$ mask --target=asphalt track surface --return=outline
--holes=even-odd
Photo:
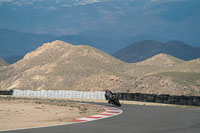
[[[5,131],[5,133],[200,133],[200,108],[194,108],[172,107],[166,107],[152,106],[130,105],[122,105],[123,106],[119,108],[123,110],[123,114],[109,118],[93,121],[68,125],[57,126],[53,127],[46,127],[42,128],[30,129],[11,131]],[[102,104],[100,105],[111,106],[107,104]]]

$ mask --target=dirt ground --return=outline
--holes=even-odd
[[[70,123],[75,118],[83,117],[88,116],[95,114],[99,114],[105,110],[102,108],[90,105],[84,104],[79,104],[71,101],[88,102],[97,102],[106,103],[106,100],[96,100],[84,99],[86,100],[80,99],[54,99],[34,98],[12,97],[4,97],[0,96],[0,130],[12,129],[21,128],[35,127],[42,126],[47,126],[52,125]],[[152,103],[144,102],[132,101],[128,101],[120,100],[121,104],[130,104],[146,106],[163,106],[186,107],[188,106],[174,105],[168,104]]]
[[[80,104],[63,100],[45,99],[47,100],[41,99],[34,99],[12,98],[4,98],[0,97],[0,130],[23,128],[32,127],[45,126],[68,123],[73,121],[74,118],[76,118],[93,115],[94,114],[98,114],[104,111],[102,108],[90,105],[84,104]]]

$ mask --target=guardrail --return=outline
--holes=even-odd
[[[179,96],[167,95],[163,94],[161,95],[149,94],[133,93],[117,93],[118,96],[120,100],[130,100],[135,101],[148,102],[161,103],[170,104],[183,105],[200,106],[200,97],[198,96]]]
[[[93,92],[77,91],[73,91],[59,90],[55,91],[51,90],[32,91],[33,90],[14,90],[13,95],[16,96],[34,97],[41,97],[58,98],[69,98],[86,99],[105,99],[105,93],[103,92]]]
[[[68,98],[87,99],[105,99],[105,93],[103,92],[91,92],[79,91],[75,91],[57,90],[58,91],[48,90],[35,91],[29,90],[10,90],[8,91],[0,91],[0,95],[12,95],[16,96],[33,97],[39,97],[58,98]],[[150,94],[132,93],[116,93],[118,96],[120,100],[126,100],[135,101],[148,102],[161,103],[170,104],[183,105],[200,106],[200,96],[176,96],[163,94],[161,95]]]
[[[0,90],[0,95],[13,95],[13,90]]]

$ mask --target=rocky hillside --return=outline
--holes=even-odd
[[[113,56],[123,61],[131,63],[135,62],[142,61],[158,54],[163,53],[167,54],[186,61],[198,58],[200,58],[200,48],[198,47],[196,48],[179,41],[171,41],[164,43],[159,42],[152,40],[146,40],[144,41],[140,41],[126,47],[113,54]]]
[[[110,89],[116,92],[132,92],[162,94],[164,93],[178,95],[200,95],[200,83],[199,85],[200,74],[199,59],[188,61],[184,61],[165,54],[160,54],[153,57],[142,62],[136,63],[125,63],[103,52],[88,46],[78,45],[74,45],[60,41],[55,41],[51,43],[46,43],[34,51],[29,53],[21,60],[15,64],[0,68],[0,89],[22,89],[41,90],[46,89],[58,90],[62,89],[67,90],[101,91],[106,89]]]
[[[156,55],[152,57],[141,62],[136,63],[136,64],[141,65],[148,65],[162,67],[176,66],[175,65],[185,62],[182,60],[169,55],[161,53],[161,54]]]
[[[182,63],[178,65],[177,65],[171,69],[167,69],[167,71],[174,71],[183,72],[187,72],[200,73],[200,58],[199,58],[197,59],[196,59]]]
[[[10,65],[8,63],[1,59],[0,60],[0,68],[1,66],[5,66]]]
[[[36,90],[47,89],[68,89],[89,90],[93,90],[96,88],[87,88],[84,86],[82,84],[82,81],[89,80],[92,76],[92,83],[97,80],[100,81],[98,76],[101,75],[101,80],[111,80],[108,78],[119,78],[117,75],[119,73],[113,73],[119,71],[119,67],[124,63],[94,48],[87,46],[74,46],[70,44],[60,41],[53,41],[55,42],[45,44],[34,51],[28,54],[20,61],[6,68],[1,69],[0,73],[3,80],[0,82],[1,88],[5,88],[12,89],[16,88],[21,89],[27,89],[27,88]],[[122,85],[130,79],[122,76],[120,79],[123,81],[116,84],[111,88],[123,88]],[[105,89],[106,86],[108,87],[110,85],[103,86],[107,83],[101,82],[99,87],[97,84],[98,90]],[[90,84],[89,81],[86,85]]]

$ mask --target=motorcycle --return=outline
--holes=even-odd
[[[120,103],[118,98],[116,94],[113,94],[112,98],[111,99],[105,98],[107,99],[109,104],[111,103],[116,106],[119,106],[120,108],[121,104],[122,103]]]

